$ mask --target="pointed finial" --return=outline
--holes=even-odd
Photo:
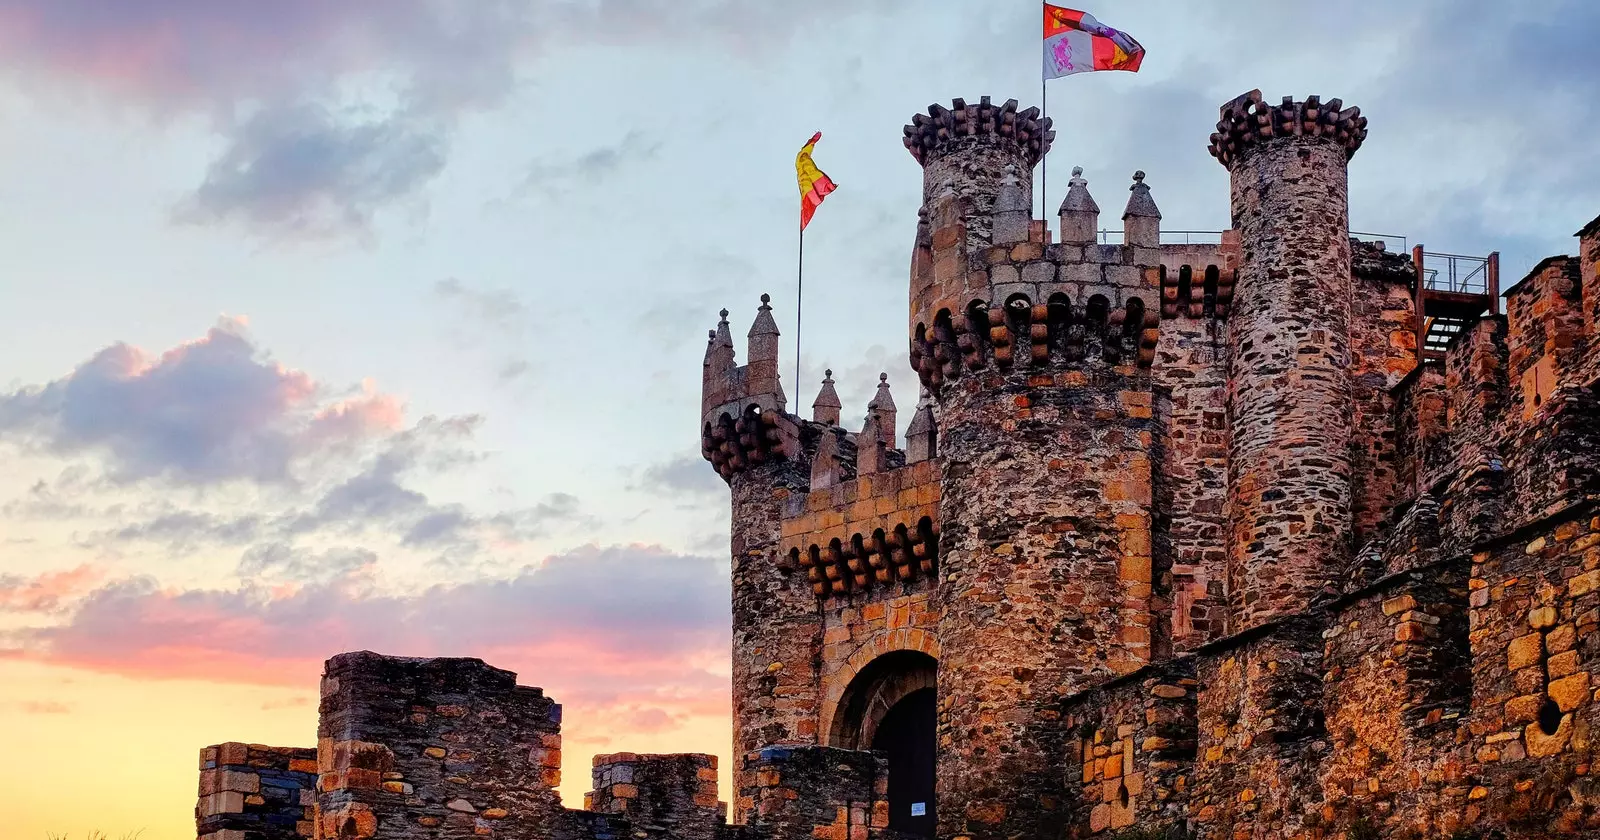
[[[1059,214],[1063,215],[1069,213],[1099,213],[1099,208],[1087,189],[1087,181],[1082,176],[1083,171],[1081,166],[1072,168],[1072,177],[1069,182],[1069,189],[1059,210]]]
[[[825,375],[824,382],[827,383],[832,382],[832,369],[825,369]]]
[[[761,302],[763,307],[769,307],[771,298],[769,294],[763,293],[760,297]]]
[[[727,323],[730,312],[727,308],[723,308],[720,312],[721,323]]]
[[[832,377],[832,370],[828,369],[817,397],[813,404],[813,421],[821,423],[825,423],[831,426],[837,426],[841,420],[842,404],[834,387],[834,381]]]
[[[1124,214],[1123,218],[1136,217],[1161,218],[1160,212],[1152,198],[1150,187],[1144,183],[1145,173],[1142,169],[1134,173],[1134,183],[1130,186],[1131,196]]]
[[[887,380],[887,373],[881,373],[879,383],[877,387],[877,392],[868,405],[869,411],[885,410],[894,411],[895,405],[890,390],[890,386]]]

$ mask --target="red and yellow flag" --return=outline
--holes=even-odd
[[[796,165],[801,201],[801,230],[803,231],[826,196],[837,188],[833,181],[816,166],[812,159],[812,153],[816,144],[823,136],[819,131],[805,145],[797,156]]]
[[[1049,79],[1084,72],[1111,70],[1138,71],[1145,49],[1129,35],[1100,23],[1088,13],[1046,4],[1044,8],[1044,78]]]

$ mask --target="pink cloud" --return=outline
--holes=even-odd
[[[0,576],[0,612],[47,612],[57,609],[62,603],[89,592],[104,576],[103,571],[88,565],[83,565],[74,569],[44,573],[30,579],[19,576]]]
[[[727,714],[727,679],[705,664],[726,661],[729,643],[725,571],[711,559],[674,554],[653,546],[589,548],[552,558],[509,579],[450,583],[399,594],[378,591],[364,573],[294,588],[245,586],[230,590],[181,590],[161,587],[148,579],[112,582],[90,592],[59,622],[0,634],[0,656],[143,679],[188,679],[301,688],[315,684],[324,659],[339,652],[364,649],[413,656],[473,656],[520,673],[525,684],[540,685],[563,702],[613,710],[645,731],[663,729],[688,716]]]
[[[0,396],[0,438],[9,436],[57,454],[95,453],[104,459],[109,477],[121,482],[160,477],[201,484],[240,479],[271,482],[288,480],[296,461],[327,453],[327,449],[390,435],[403,423],[403,403],[366,382],[362,396],[325,402],[324,388],[309,375],[272,360],[250,339],[243,320],[224,318],[204,336],[155,355],[121,342],[102,350],[63,379]]]

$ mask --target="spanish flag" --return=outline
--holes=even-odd
[[[1100,23],[1089,13],[1044,4],[1044,78],[1049,79],[1084,72],[1111,70],[1138,71],[1144,54],[1144,48],[1127,34]]]
[[[837,188],[833,181],[816,166],[812,159],[812,153],[816,144],[823,136],[819,131],[805,145],[797,156],[796,165],[801,201],[801,231],[805,229],[818,206],[822,203],[826,196]]]

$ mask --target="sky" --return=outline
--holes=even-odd
[[[807,412],[824,368],[833,368],[850,423],[859,423],[882,370],[903,410],[917,401],[905,357],[906,279],[921,173],[900,144],[901,126],[931,103],[989,95],[1039,103],[1038,3],[1019,0],[278,0],[0,0],[0,741],[29,760],[0,763],[7,837],[143,832],[144,840],[190,836],[199,747],[230,740],[311,746],[320,663],[342,650],[482,657],[565,704],[565,798],[581,802],[594,752],[730,752],[727,489],[698,455],[698,377],[706,333],[726,305],[741,336],[765,291],[773,296],[791,410]],[[1050,208],[1080,165],[1113,230],[1132,171],[1144,169],[1168,230],[1218,230],[1227,225],[1227,174],[1205,151],[1220,105],[1242,92],[1342,98],[1371,118],[1370,136],[1351,164],[1352,227],[1437,252],[1501,255],[1505,287],[1545,256],[1573,252],[1572,232],[1600,212],[1599,6],[1585,0],[1316,2],[1267,0],[1110,0],[1087,9],[1147,47],[1142,72],[1087,74],[1051,82]],[[820,129],[816,161],[839,185],[807,231],[803,371],[794,383],[796,150]]]

